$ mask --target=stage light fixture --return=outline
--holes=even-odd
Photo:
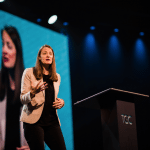
[[[37,22],[41,22],[41,19],[39,18],[38,17]]]
[[[120,29],[116,28],[115,27],[114,32],[119,32],[119,30]]]
[[[0,0],[0,2],[4,2],[6,0]]]
[[[68,26],[69,23],[68,22],[64,22],[63,24],[64,26]]]
[[[90,29],[91,30],[95,30],[95,26],[91,26]]]
[[[50,17],[48,21],[49,24],[54,24],[55,23],[57,19],[57,15],[54,15]]]
[[[140,36],[144,36],[144,32],[140,32],[139,34]]]

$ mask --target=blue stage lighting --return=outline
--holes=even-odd
[[[137,62],[140,62],[141,65],[143,63],[146,62],[146,56],[147,58],[146,52],[146,48],[144,43],[142,39],[140,38],[138,38],[135,43],[135,47],[134,45],[135,48],[134,55]]]
[[[84,46],[83,50],[84,56],[83,57],[87,60],[85,61],[89,60],[92,60],[93,62],[92,58],[93,59],[95,60],[98,56],[98,49],[96,41],[94,34],[90,33],[88,33],[85,37],[83,43],[83,48]]]
[[[119,30],[120,29],[116,28],[115,27],[114,32],[119,32]]]
[[[117,36],[116,35],[112,35],[109,40],[108,44],[108,48],[110,56],[110,60],[111,59],[118,61],[117,60],[119,61],[121,57],[122,53],[121,49],[121,45]]]
[[[144,32],[140,32],[140,34],[139,32],[140,36],[144,36]]]
[[[90,29],[91,30],[95,30],[95,26],[91,26]]]
[[[39,18],[38,17],[37,22],[41,22],[41,19]]]
[[[64,22],[63,24],[64,26],[68,26],[69,23],[68,22]]]

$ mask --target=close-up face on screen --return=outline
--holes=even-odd
[[[59,90],[58,97],[63,99],[65,101],[65,105],[62,109],[58,109],[58,113],[61,124],[61,128],[67,149],[73,150],[73,137],[72,108],[70,76],[69,51],[68,44],[68,40],[67,36],[61,34],[33,23],[4,11],[0,11],[0,28],[1,32],[0,41],[0,49],[1,47],[0,56],[0,117],[0,150],[6,149],[7,145],[16,145],[16,147],[28,146],[24,136],[23,128],[23,124],[20,120],[21,111],[23,106],[19,98],[21,90],[21,80],[22,74],[25,69],[34,67],[35,66],[38,53],[39,49],[44,45],[48,45],[51,46],[54,52],[56,68],[56,71],[61,77],[60,85]],[[49,148],[45,142],[45,149],[49,150]]]

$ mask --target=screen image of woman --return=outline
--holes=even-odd
[[[53,49],[49,45],[45,45],[40,48],[40,49],[38,53],[37,59],[35,67],[25,69],[23,73],[21,84],[21,96],[20,94],[22,105],[23,103],[23,107],[20,120],[23,122],[24,128],[24,134],[30,148],[30,150],[44,150],[45,144],[44,146],[44,142],[46,143],[48,147],[52,150],[66,150],[66,148],[63,135],[60,126],[60,122],[57,113],[57,109],[61,109],[64,105],[64,100],[57,97],[59,91],[60,81],[60,76],[57,72],[56,74],[56,69],[54,53]]]
[[[2,60],[0,72],[0,149],[8,150],[16,150],[17,147],[21,147],[21,135],[20,122],[19,120],[20,116],[20,112],[22,105],[20,101],[21,78],[24,69],[22,53],[22,49],[20,37],[18,33],[16,28],[11,26],[6,26],[1,30],[2,44]]]

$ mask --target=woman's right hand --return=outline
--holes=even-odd
[[[39,81],[39,83],[35,86],[33,86],[33,82],[31,80],[31,88],[30,95],[32,99],[35,95],[36,94],[40,92],[41,91],[46,90],[44,89],[48,88],[48,84],[45,82],[44,82],[41,84],[40,85],[41,81]]]

